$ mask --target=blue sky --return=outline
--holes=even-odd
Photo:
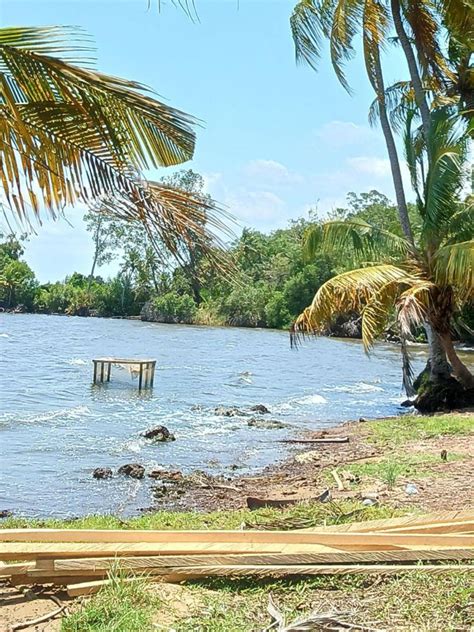
[[[3,0],[0,9],[0,20],[3,25],[79,25],[92,35],[97,49],[97,66],[101,71],[140,81],[150,86],[167,102],[194,115],[204,122],[198,131],[195,159],[182,167],[193,167],[205,177],[208,191],[243,224],[267,231],[285,225],[289,219],[301,216],[314,206],[322,216],[334,206],[343,204],[347,191],[360,192],[375,188],[393,197],[393,190],[381,130],[368,127],[367,110],[373,98],[360,57],[350,64],[348,75],[355,93],[350,97],[335,79],[327,56],[323,57],[319,74],[296,64],[288,21],[293,2],[285,0],[197,0],[200,22],[194,24],[182,13],[162,1],[162,11],[158,12],[158,0],[150,0],[151,8],[147,10],[147,0],[70,0],[44,1]],[[69,223],[45,221],[26,246],[26,257],[41,281],[58,279],[75,270],[88,273],[92,256],[91,241],[82,224],[82,209],[68,212]],[[387,60],[388,80],[400,78],[405,74],[400,58],[392,53]],[[155,178],[171,170],[149,174]]]

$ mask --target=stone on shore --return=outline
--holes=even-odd
[[[159,425],[144,432],[142,436],[149,440],[154,442],[158,442],[175,441],[175,437],[165,426]]]
[[[93,477],[96,479],[107,479],[112,478],[113,474],[112,470],[109,468],[105,468],[99,467],[94,469],[93,473]]]
[[[126,464],[122,466],[118,469],[118,474],[124,475],[133,478],[137,479],[141,479],[144,477],[145,469],[142,465],[134,463],[129,463],[131,464]]]

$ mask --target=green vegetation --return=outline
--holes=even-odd
[[[407,415],[387,420],[383,420],[370,422],[370,426],[372,433],[372,440],[388,445],[393,445],[398,446],[410,440],[420,440],[449,435],[465,435],[474,434],[474,419],[472,415],[454,414],[443,414],[445,415],[425,416]]]
[[[151,622],[154,612],[162,605],[154,593],[146,588],[146,580],[129,583],[125,583],[118,573],[110,573],[111,583],[87,603],[86,607],[79,609],[70,616],[62,621],[61,632],[130,632],[152,630]]]
[[[309,259],[305,257],[303,246],[306,236],[322,225],[311,212],[309,218],[292,221],[287,228],[267,234],[245,228],[240,238],[228,246],[228,254],[234,263],[234,273],[230,278],[225,271],[214,267],[209,256],[198,248],[183,248],[181,263],[174,262],[164,250],[155,250],[145,229],[140,224],[129,224],[103,214],[88,213],[85,220],[96,247],[89,276],[76,272],[61,282],[38,284],[31,271],[11,286],[2,281],[12,261],[27,266],[21,259],[23,245],[11,237],[5,239],[0,260],[0,306],[14,308],[23,305],[27,311],[76,315],[119,316],[138,316],[146,304],[146,317],[160,322],[255,327],[287,328],[310,301],[315,291],[335,275],[351,268],[354,258],[352,251],[343,255],[327,252],[322,248]],[[346,207],[335,209],[330,216],[340,221],[368,221],[382,229],[398,226],[396,209],[389,199],[376,191],[359,194],[348,193]],[[192,170],[176,173],[171,182],[197,196],[205,197],[203,179]],[[326,329],[339,335],[361,335],[357,327],[344,331],[344,319],[335,319]],[[97,275],[98,267],[115,260],[119,270],[115,277],[107,280]],[[470,322],[470,308],[466,307],[463,313],[464,320]],[[410,207],[410,212],[416,215],[414,207]],[[467,330],[459,330],[467,336]]]

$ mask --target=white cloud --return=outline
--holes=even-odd
[[[249,161],[243,168],[244,175],[253,179],[257,179],[260,183],[265,184],[281,185],[298,183],[303,181],[303,177],[299,174],[291,171],[283,164],[274,160],[260,159]]]
[[[213,192],[222,179],[222,173],[216,172],[210,172],[208,173],[202,173],[202,177],[204,181],[204,192],[213,196]]]
[[[321,126],[316,132],[316,137],[320,140],[322,144],[328,148],[337,148],[346,147],[349,145],[366,145],[367,143],[376,144],[380,143],[380,136],[368,126],[356,124],[350,121],[345,121],[333,120]]]
[[[366,174],[380,178],[390,177],[391,173],[389,159],[372,156],[357,156],[346,159],[348,166],[360,173]]]
[[[260,228],[264,228],[280,222],[284,216],[285,202],[277,195],[270,191],[251,191],[243,189],[233,192],[229,192],[224,201],[230,213],[244,224]]]

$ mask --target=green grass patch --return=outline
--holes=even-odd
[[[150,632],[156,629],[153,624],[153,617],[156,610],[161,604],[155,593],[149,590],[145,579],[134,582],[125,582],[118,576],[111,575],[111,584],[103,588],[99,593],[83,603],[76,612],[63,619],[60,632]]]
[[[252,511],[244,509],[233,511],[218,511],[210,513],[160,511],[125,520],[112,516],[97,516],[93,515],[71,520],[49,519],[43,520],[14,517],[7,518],[0,523],[0,528],[57,528],[90,529],[154,529],[158,530],[239,529],[243,524],[254,525],[281,524],[281,528],[293,528],[306,526],[343,523],[353,520],[356,514],[358,520],[368,520],[395,517],[409,513],[411,509],[399,510],[389,507],[364,507],[361,503],[353,501],[342,501],[325,504],[317,503],[301,503],[283,510],[268,508]]]
[[[439,454],[423,453],[405,455],[400,453],[394,453],[387,457],[365,463],[354,463],[341,467],[341,470],[349,472],[359,479],[371,479],[378,480],[386,484],[389,489],[392,489],[400,478],[408,478],[412,477],[421,478],[431,475],[434,471],[432,466],[442,463]],[[458,453],[449,453],[448,457],[448,461],[458,461],[464,459],[465,455]],[[333,481],[332,477],[328,471],[325,476],[328,482]],[[358,483],[353,483],[354,487]]]
[[[466,435],[474,433],[474,414],[447,414],[445,415],[425,416],[405,415],[400,417],[377,421],[372,421],[367,424],[373,434],[368,439],[388,445],[399,445],[411,440],[426,439],[450,435]]]

